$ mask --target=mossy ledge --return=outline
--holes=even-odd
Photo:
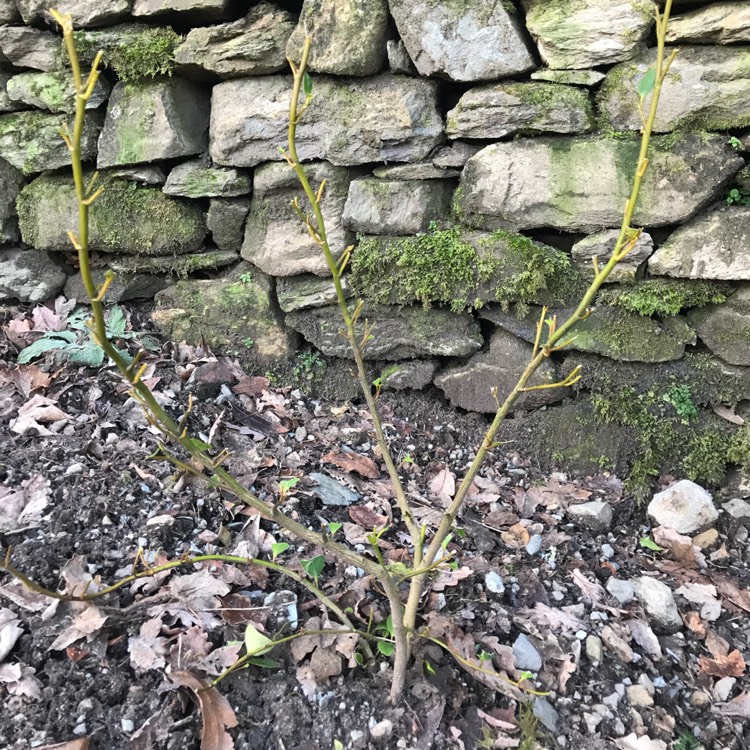
[[[513,303],[528,304],[541,300],[563,301],[580,281],[578,272],[565,253],[533,241],[526,236],[503,230],[490,233],[473,232],[455,226],[445,229],[432,228],[431,232],[408,237],[387,238],[376,236],[362,237],[353,255],[350,280],[354,294],[372,302],[384,304],[409,304],[417,300],[427,306],[434,303],[448,305],[454,311],[480,307],[489,302],[498,302],[504,306]]]

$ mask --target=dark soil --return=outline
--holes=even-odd
[[[348,668],[316,683],[306,696],[297,671],[309,662],[287,644],[272,651],[278,667],[240,669],[218,685],[238,719],[229,732],[237,748],[330,750],[338,739],[345,748],[619,748],[669,748],[683,735],[695,735],[703,748],[750,748],[748,717],[728,714],[720,706],[750,688],[744,672],[720,701],[715,693],[718,676],[704,673],[698,658],[710,656],[705,636],[685,626],[678,634],[659,636],[660,659],[630,637],[625,621],[647,619],[637,602],[622,607],[606,593],[603,600],[574,582],[581,575],[595,588],[609,579],[657,574],[675,589],[684,581],[720,578],[735,587],[721,590],[721,616],[702,625],[750,659],[747,527],[721,514],[716,544],[705,552],[708,567],[700,572],[637,544],[649,532],[645,510],[628,499],[618,478],[606,473],[574,478],[544,475],[524,459],[522,445],[495,451],[462,518],[464,533],[449,546],[465,576],[434,586],[424,605],[425,624],[452,644],[472,643],[468,656],[486,653],[488,667],[518,677],[507,649],[523,631],[532,638],[543,663],[523,685],[547,696],[537,699],[538,722],[505,691],[495,691],[433,643],[419,645],[405,700],[397,707],[388,706],[389,660],[380,655],[371,666]],[[40,516],[0,535],[3,551],[12,546],[11,564],[41,586],[62,592],[61,570],[78,558],[84,570],[108,584],[129,573],[139,548],[161,559],[233,550],[241,540],[263,551],[263,531],[285,540],[275,525],[265,520],[254,528],[251,516],[206,485],[181,475],[170,462],[151,459],[158,442],[114,371],[38,362],[51,379],[36,390],[19,387],[13,347],[5,344],[5,364],[0,362],[0,489],[16,490],[40,474],[49,484],[47,504]],[[231,594],[258,605],[252,619],[270,635],[289,635],[289,624],[262,600],[279,589],[296,593],[300,624],[324,612],[308,592],[275,573],[211,563],[202,568],[226,583],[231,592],[203,611],[164,614],[159,632],[168,650],[152,669],[136,668],[129,646],[156,609],[175,602],[168,581],[199,570],[193,565],[160,582],[127,586],[96,603],[107,619],[102,627],[61,649],[49,649],[83,606],[63,601],[55,610],[32,611],[9,594],[12,577],[0,572],[0,604],[18,617],[23,632],[4,662],[32,668],[40,691],[37,698],[14,694],[0,682],[0,745],[17,750],[90,737],[91,749],[199,749],[202,721],[194,696],[170,683],[170,674],[188,669],[207,684],[212,675],[192,665],[181,640],[191,628],[216,649],[243,638],[245,624],[229,616]],[[348,508],[322,505],[306,475],[321,471],[362,495],[357,505],[389,516],[386,482],[336,468],[324,455],[343,449],[377,460],[369,416],[355,404],[347,409],[257,381],[255,395],[237,394],[236,367],[198,350],[165,346],[165,353],[151,361],[155,389],[179,418],[191,391],[200,396],[188,422],[193,433],[233,452],[229,467],[261,497],[278,497],[280,477],[303,477],[284,507],[306,524],[321,529],[323,521],[353,524]],[[423,509],[435,504],[430,484],[444,467],[460,478],[487,426],[484,418],[454,411],[434,397],[409,393],[381,397],[384,420],[409,491]],[[349,608],[361,629],[384,619],[386,608],[376,589],[330,557],[320,580],[325,592]],[[37,394],[52,399],[68,418],[45,424],[54,434],[17,434],[10,429],[21,407]],[[569,523],[565,508],[588,498],[610,501],[616,515],[610,530],[598,533]],[[591,662],[584,641],[610,627],[627,648],[605,645],[603,661]],[[632,705],[624,693],[646,675],[654,693],[652,705]],[[398,560],[403,539],[395,522],[384,538],[383,550]],[[292,546],[283,561],[294,567],[321,551]],[[503,577],[504,593],[488,591],[485,576],[493,571]],[[527,553],[528,536],[542,535],[541,550]],[[555,622],[555,613],[576,618],[580,628]],[[700,607],[677,597],[682,617]],[[621,744],[634,732],[642,744]],[[522,716],[523,732],[510,726]]]

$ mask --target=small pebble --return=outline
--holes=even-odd
[[[87,726],[85,722],[81,722],[75,726],[72,733],[79,736],[87,734]]]
[[[502,578],[498,573],[491,571],[485,575],[485,586],[490,593],[496,594],[502,596],[505,592],[505,586]]]
[[[74,463],[69,466],[65,471],[65,475],[68,476],[81,473],[85,470],[85,466],[81,463]]]
[[[370,736],[374,741],[387,740],[391,735],[393,731],[393,725],[391,721],[387,719],[384,719],[370,728]]]
[[[691,693],[690,699],[690,704],[697,707],[704,706],[710,704],[711,700],[710,696],[702,690],[696,690]]]
[[[542,536],[538,534],[534,534],[530,539],[526,547],[526,551],[528,555],[533,556],[537,555],[541,549],[542,545]]]
[[[616,578],[610,578],[606,585],[607,591],[622,605],[630,603],[635,598],[635,592],[633,584],[629,581]]]
[[[586,639],[586,654],[590,661],[594,663],[601,663],[603,659],[603,647],[601,639],[594,635],[589,635]]]
[[[713,689],[715,699],[722,702],[727,701],[736,681],[736,679],[732,677],[724,677],[716,682]]]
[[[122,731],[126,733],[132,733],[135,728],[134,722],[129,719],[121,719],[121,725]]]
[[[630,686],[626,689],[627,698],[631,706],[641,707],[650,706],[654,703],[652,695],[649,692],[643,685],[638,684]]]
[[[612,545],[606,543],[601,545],[602,555],[608,559],[612,559],[615,555],[615,551]]]
[[[535,646],[528,637],[523,633],[518,636],[513,644],[512,648],[515,664],[517,669],[538,672],[542,666],[542,658]]]

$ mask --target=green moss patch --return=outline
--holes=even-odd
[[[434,229],[429,233],[399,238],[363,237],[353,255],[350,280],[354,294],[372,302],[388,304],[408,304],[418,300],[427,306],[433,303],[445,304],[455,311],[482,306],[485,302],[494,301],[506,306],[512,302],[527,304],[538,300],[542,293],[549,297],[563,297],[578,278],[578,272],[564,253],[533,241],[525,236],[502,230],[487,234],[465,231],[455,226],[448,229]]]
[[[694,280],[655,278],[642,281],[626,286],[613,286],[600,291],[597,300],[600,304],[615,306],[643,316],[658,314],[666,316],[673,316],[688,308],[698,307],[724,302],[732,289],[730,285],[703,280]]]

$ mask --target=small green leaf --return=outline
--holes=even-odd
[[[337,740],[334,740],[333,750],[344,750],[344,746],[341,741]]]
[[[656,79],[656,69],[652,66],[640,80],[637,86],[637,92],[641,97],[645,97],[654,90]]]
[[[391,642],[387,641],[378,641],[377,646],[379,652],[385,656],[390,656],[394,653],[395,644]]]
[[[519,680],[517,681],[521,682],[525,680],[530,680],[534,678],[534,673],[529,671],[524,670],[520,673]]]
[[[486,651],[482,650],[477,655],[480,661],[491,661],[493,657],[492,654]]]
[[[327,523],[328,530],[331,536],[333,536],[342,528],[343,524],[338,522]]]
[[[57,338],[46,337],[37,340],[21,351],[17,358],[18,364],[26,364],[34,359],[39,357],[49,351],[60,349],[70,346],[68,342]]]
[[[304,72],[303,77],[302,84],[304,93],[308,97],[312,95],[313,87],[313,82],[311,77],[308,72]]]
[[[389,615],[386,621],[385,626],[386,631],[391,637],[394,634],[393,623],[392,615]]]
[[[187,438],[186,441],[190,446],[196,450],[203,451],[207,451],[211,450],[211,446],[197,438]]]
[[[640,538],[639,543],[644,548],[659,552],[665,550],[655,542],[649,537],[645,536]]]
[[[267,657],[253,657],[248,659],[248,663],[262,668],[271,669],[275,669],[281,667],[281,662]]]
[[[245,647],[248,654],[259,655],[266,653],[273,648],[274,644],[270,639],[261,633],[249,622],[246,626],[244,639]]]
[[[279,481],[279,486],[283,494],[287,492],[298,484],[300,480],[297,477]]]
[[[325,556],[320,555],[308,560],[301,560],[300,563],[307,574],[314,580],[317,586],[318,579],[325,566]]]
[[[424,663],[425,670],[428,674],[435,675],[436,673],[435,669],[434,668],[429,661],[426,660],[422,663]]]
[[[116,338],[126,332],[127,321],[124,312],[119,306],[115,306],[110,311],[107,323],[107,331],[110,337]]]
[[[278,556],[284,552],[289,549],[289,544],[285,542],[278,542],[271,545],[272,556],[272,560],[275,561]]]

